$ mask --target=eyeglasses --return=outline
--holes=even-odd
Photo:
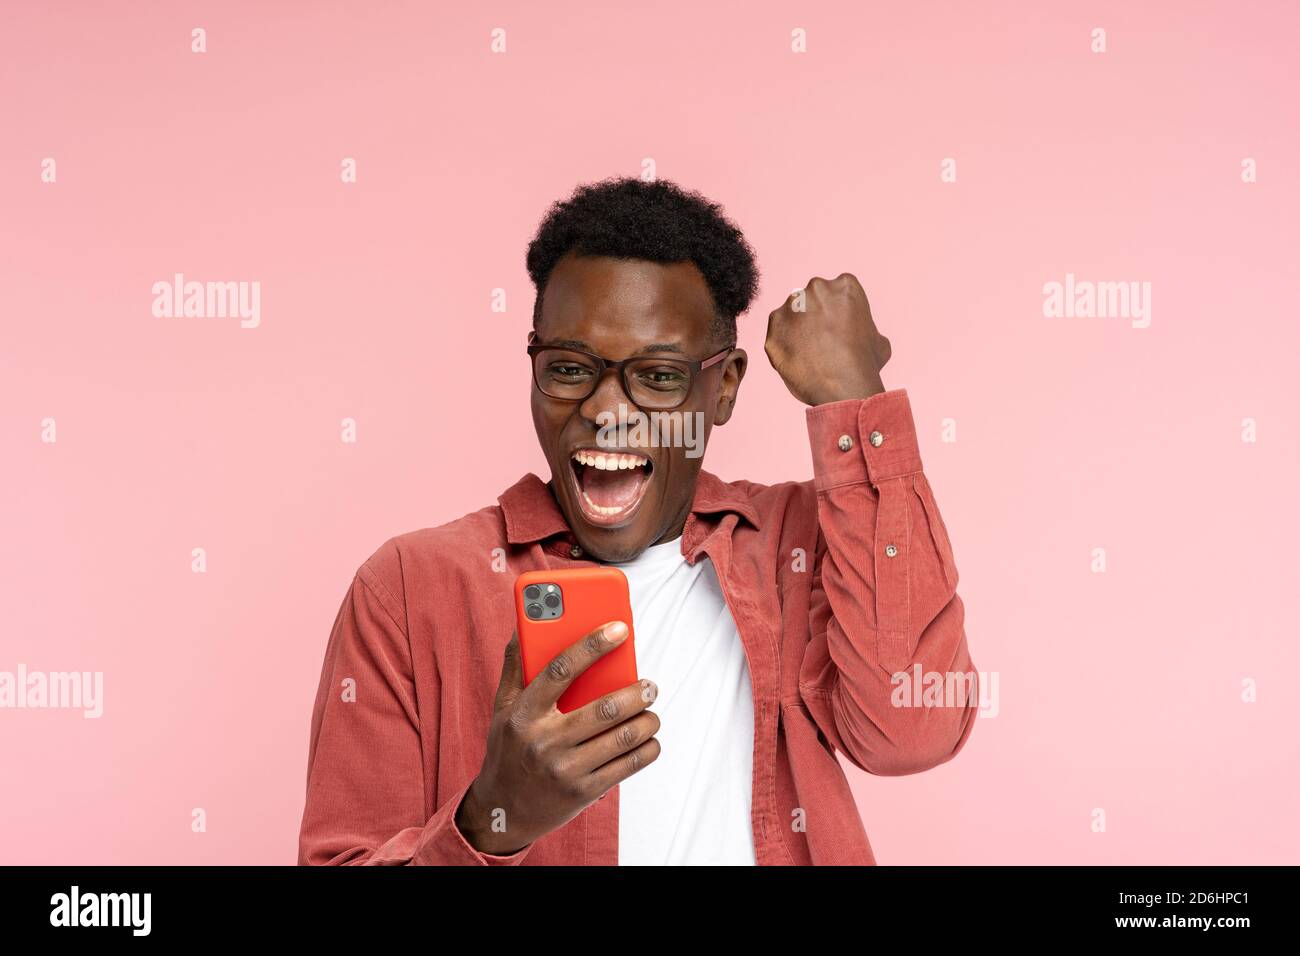
[[[613,368],[620,374],[625,394],[640,408],[658,410],[673,409],[686,401],[698,373],[722,361],[735,347],[729,347],[701,361],[651,356],[636,356],[619,361],[612,361],[586,351],[537,344],[535,332],[531,332],[527,350],[532,360],[534,381],[541,392],[551,398],[566,401],[583,401],[592,394],[606,371]]]

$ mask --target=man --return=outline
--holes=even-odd
[[[393,537],[359,568],[332,628],[314,711],[299,861],[305,864],[870,864],[875,862],[837,753],[871,774],[922,772],[956,755],[974,727],[976,694],[949,538],[922,468],[906,391],[885,391],[880,374],[891,353],[855,277],[816,278],[770,315],[765,352],[791,394],[805,404],[814,478],[771,485],[721,480],[700,467],[710,430],[730,420],[748,364],[734,325],[756,293],[757,273],[749,246],[719,207],[670,183],[621,179],[584,187],[550,210],[527,254],[537,294],[530,345],[532,418],[551,473],[549,484],[527,474],[489,507],[448,524]],[[588,566],[616,564],[629,577],[639,682],[566,714],[554,705],[573,678],[627,635],[615,621],[573,644],[525,687],[514,626],[513,581],[523,571]],[[673,415],[672,443],[609,437],[612,420]],[[952,701],[894,693],[918,670],[927,679],[965,675],[969,692]]]

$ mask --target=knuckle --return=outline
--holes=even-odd
[[[585,650],[594,656],[598,656],[603,652],[607,645],[602,630],[596,630],[587,635],[584,641],[584,646]]]
[[[532,737],[525,742],[522,749],[523,760],[529,766],[537,768],[546,768],[548,749],[544,740],[539,737]]]
[[[573,673],[573,666],[567,654],[561,653],[551,660],[546,669],[548,679],[558,682],[563,682],[569,680]]]
[[[585,778],[585,774],[571,773],[565,773],[564,778],[560,784],[563,789],[564,795],[573,800],[585,800],[589,785]]]
[[[619,717],[623,709],[618,699],[615,695],[608,695],[601,700],[597,710],[597,715],[602,721],[611,722],[616,721]]]
[[[555,787],[565,794],[570,793],[577,783],[576,776],[569,772],[569,767],[567,763],[559,758],[548,762],[544,768],[546,775]]]
[[[616,741],[620,748],[624,750],[632,748],[637,742],[640,736],[635,726],[630,722],[624,724],[617,729],[616,734]]]
[[[503,726],[506,733],[512,735],[522,735],[529,722],[529,715],[525,709],[516,706],[507,711]]]

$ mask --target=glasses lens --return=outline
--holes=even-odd
[[[691,389],[691,368],[687,365],[670,360],[653,358],[631,363],[625,369],[625,379],[630,397],[635,404],[644,408],[672,408],[684,402]]]
[[[536,381],[542,392],[552,397],[563,399],[583,399],[592,391],[597,375],[597,367],[591,358],[578,353],[553,349],[539,351],[534,359]]]

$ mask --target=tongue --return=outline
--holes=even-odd
[[[622,508],[635,501],[646,476],[643,468],[615,470],[601,470],[591,466],[582,468],[582,483],[583,489],[592,502],[601,507],[608,508]]]

